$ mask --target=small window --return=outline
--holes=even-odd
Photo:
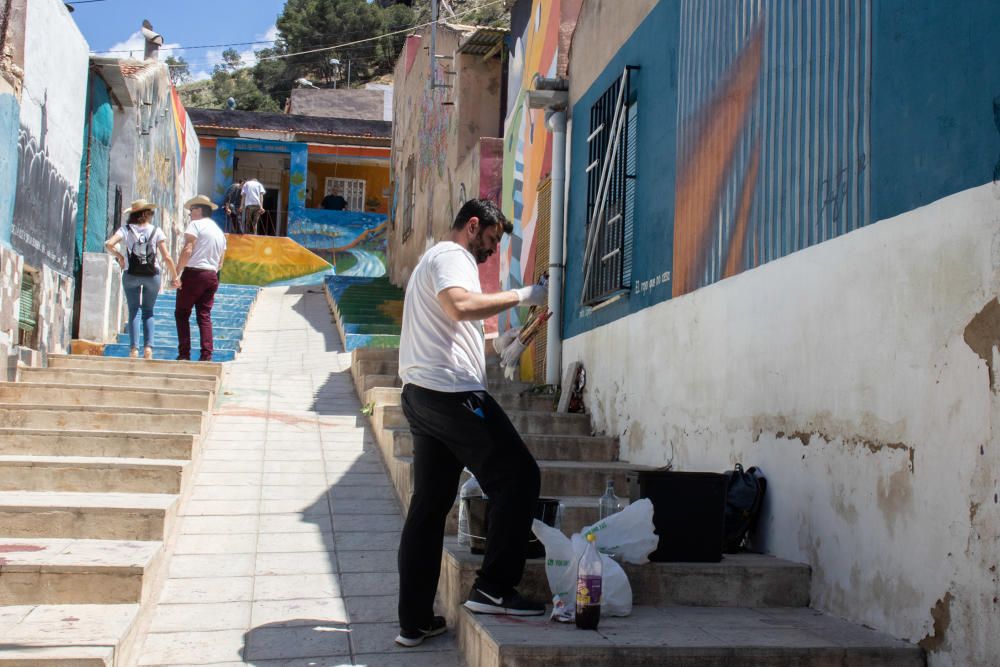
[[[36,282],[37,274],[31,270],[25,269],[22,275],[20,290],[18,318],[18,344],[25,347],[33,348],[37,347],[38,310]]]
[[[366,181],[362,179],[351,179],[328,177],[325,180],[324,197],[338,192],[347,202],[346,210],[355,211],[364,211]]]
[[[588,160],[585,170],[587,185],[587,227],[585,257],[585,282],[581,301],[585,305],[594,305],[628,291],[631,285],[633,232],[637,170],[638,103],[630,75],[636,68],[629,67],[601,96],[591,108],[588,142]]]

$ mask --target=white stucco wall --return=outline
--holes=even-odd
[[[813,606],[921,643],[929,650],[931,665],[994,665],[1000,652],[1000,579],[996,573],[1000,552],[1000,404],[985,359],[994,362],[1000,333],[1000,191],[989,185],[953,195],[933,204],[802,251],[565,341],[564,362],[582,361],[587,370],[586,402],[597,431],[621,437],[622,459],[637,463],[722,472],[737,461],[762,467],[770,482],[758,544],[772,554],[813,565]]]
[[[79,181],[87,92],[89,57],[89,47],[63,3],[58,0],[33,0],[28,4],[25,22],[25,72],[20,121],[40,142],[44,139],[44,147],[65,178],[74,184]]]

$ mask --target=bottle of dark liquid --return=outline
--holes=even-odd
[[[584,553],[580,560],[578,568],[576,607],[575,621],[578,628],[596,630],[599,624],[602,592],[602,563],[596,547],[596,536],[592,533],[587,533],[588,544]]]

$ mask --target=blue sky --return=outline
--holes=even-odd
[[[166,47],[198,46],[274,40],[276,36],[274,24],[284,5],[284,0],[103,0],[98,2],[76,4],[72,15],[93,52],[133,49],[136,57],[141,58],[143,53],[143,38],[139,32],[143,19],[147,19],[164,38],[164,48],[161,52],[161,58],[171,54],[183,56],[190,65],[195,78],[207,78],[214,65],[220,63],[223,47],[166,50]],[[232,46],[242,54],[248,64],[253,62],[253,49],[266,48],[267,44]],[[107,54],[128,57],[127,51]]]

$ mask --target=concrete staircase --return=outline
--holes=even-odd
[[[259,287],[231,284],[220,284],[211,314],[213,326],[213,361],[222,362],[234,360],[241,348],[245,326],[260,291]],[[174,317],[176,301],[176,290],[160,292],[154,310],[157,326],[154,359],[173,360],[177,357],[178,342]],[[104,346],[104,355],[109,357],[128,358],[130,343],[128,333],[120,333],[116,342]],[[197,358],[200,345],[200,336],[194,310],[190,319],[192,343],[192,357]]]
[[[158,592],[171,546],[172,526],[197,457],[199,442],[221,383],[222,365],[216,364],[49,355],[49,368],[21,368],[18,383],[0,383],[0,665],[134,665],[137,639]]]
[[[923,652],[914,646],[809,608],[810,567],[757,553],[732,555],[717,563],[654,563],[625,566],[634,593],[634,614],[625,618],[603,618],[598,632],[586,632],[542,618],[516,619],[469,614],[462,606],[483,558],[458,545],[454,537],[457,509],[452,512],[438,592],[442,611],[458,636],[469,667],[540,667],[612,664],[616,667],[707,666],[914,667],[925,664]],[[497,366],[489,367],[491,392],[506,410],[537,459],[542,472],[542,496],[560,498],[565,505],[563,528],[568,534],[596,521],[598,500],[607,479],[614,479],[620,494],[624,494],[624,473],[641,467],[618,460],[618,445],[615,439],[592,435],[587,415],[555,414],[551,397],[532,396],[529,385],[504,382]],[[412,439],[399,406],[397,349],[355,349],[352,354],[352,377],[364,404],[370,407],[373,430],[403,507],[408,508],[412,486]],[[542,559],[529,560],[519,590],[530,598],[551,599]]]
[[[327,299],[335,318],[345,351],[351,351],[358,348],[398,348],[404,291],[390,284],[386,277],[377,278],[346,276],[327,276],[324,282]]]

